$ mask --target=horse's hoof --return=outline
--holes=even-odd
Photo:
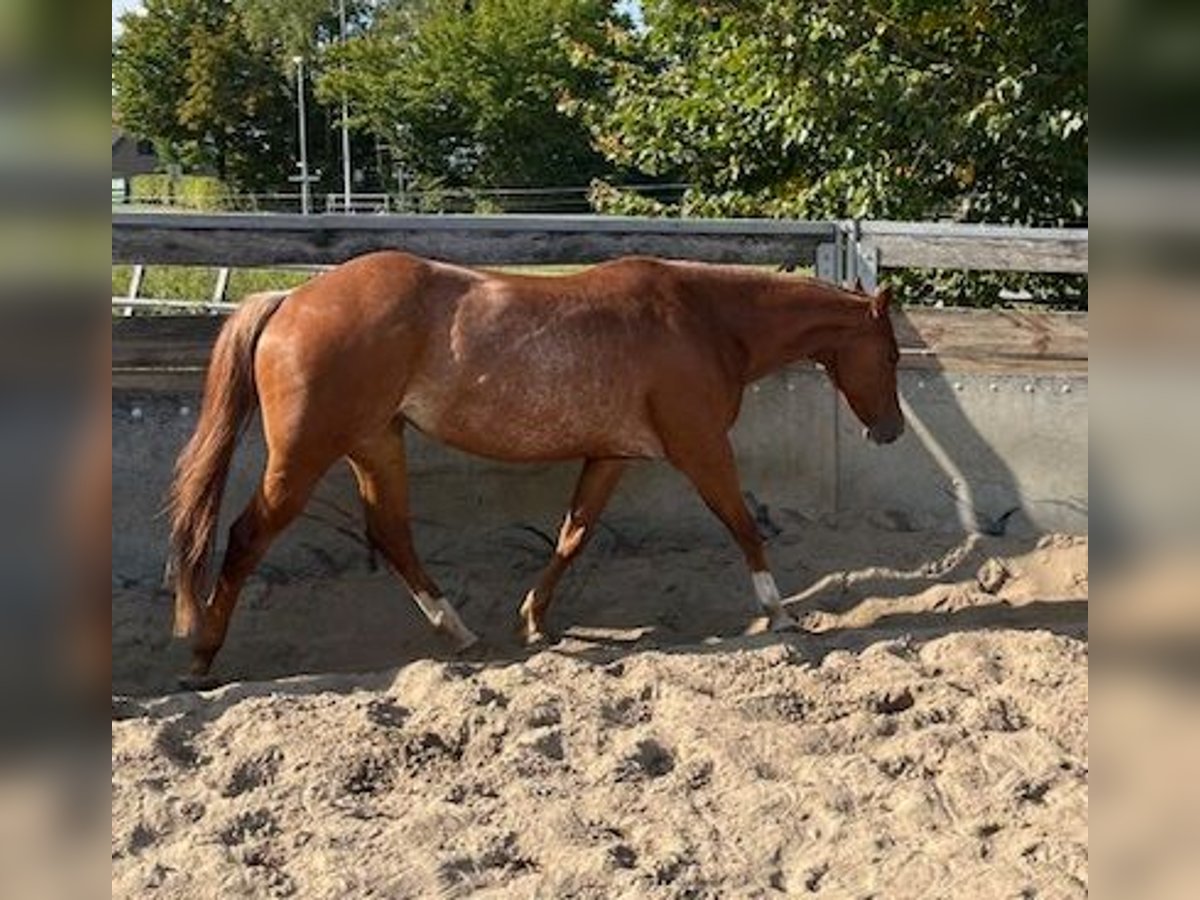
[[[437,606],[436,610],[430,615],[430,620],[434,627],[435,631],[439,632],[451,641],[457,651],[463,651],[479,642],[479,637],[464,623],[455,610],[444,598],[438,598],[435,602]]]
[[[550,643],[549,637],[537,623],[529,616],[522,612],[520,620],[514,628],[514,635],[517,641],[527,647],[544,647]]]
[[[111,696],[111,713],[112,721],[119,721],[141,716],[143,712],[142,708],[130,698],[125,697]]]
[[[546,633],[538,629],[524,631],[524,643],[526,647],[533,648],[544,648],[550,644],[549,638]]]
[[[775,633],[798,633],[804,630],[799,621],[790,616],[785,614],[776,617],[770,624],[770,630]]]
[[[455,646],[456,653],[464,653],[480,645],[480,638],[472,632],[468,630],[461,634],[456,634],[452,636]]]
[[[480,638],[456,616],[450,617],[444,617],[435,624],[435,629],[452,643],[456,652],[461,653],[479,644]]]
[[[189,673],[179,677],[177,680],[179,687],[184,690],[195,691],[210,690],[220,686],[221,680],[217,677],[209,673]]]

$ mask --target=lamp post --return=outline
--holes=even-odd
[[[301,194],[301,213],[306,216],[310,214],[310,183],[308,167],[306,128],[305,99],[303,68],[303,56],[298,55],[293,57],[293,61],[296,65],[297,71],[298,121],[299,151],[300,159],[299,163],[300,173],[299,178]]]
[[[341,105],[341,124],[343,175],[343,194],[344,212],[351,213],[352,179],[350,141],[348,127],[348,103],[347,94],[343,90]],[[345,0],[339,0],[340,39],[344,46],[347,36],[346,11]]]

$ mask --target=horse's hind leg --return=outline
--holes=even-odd
[[[479,639],[464,623],[420,564],[413,547],[408,515],[408,499],[405,444],[400,424],[391,424],[383,431],[358,444],[348,456],[357,479],[366,514],[368,533],[373,543],[380,549],[409,589],[419,607],[434,627],[451,638],[461,650],[471,646]]]
[[[575,488],[571,505],[561,527],[554,555],[542,574],[537,585],[527,594],[520,608],[522,636],[529,644],[544,640],[544,622],[556,585],[571,563],[587,543],[595,529],[595,525],[627,465],[627,461],[619,459],[587,459]]]
[[[668,447],[668,456],[671,462],[689,478],[710,510],[723,522],[742,551],[750,571],[758,603],[768,617],[772,630],[791,630],[798,624],[783,607],[780,593],[768,566],[761,537],[742,496],[733,452],[727,438],[722,436],[707,441],[691,442],[679,449]]]
[[[245,581],[263,557],[272,542],[301,512],[326,466],[312,466],[271,454],[260,485],[251,501],[231,527],[220,573],[209,602],[203,613],[193,646],[193,659],[190,674],[194,679],[207,675],[214,657],[224,643],[230,619]]]

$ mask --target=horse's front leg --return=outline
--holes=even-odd
[[[693,484],[710,510],[723,522],[742,551],[749,569],[758,604],[769,619],[771,629],[777,631],[798,629],[798,622],[784,609],[780,592],[768,566],[760,534],[742,496],[733,452],[727,437],[723,434],[699,440],[695,436],[668,444],[668,458]]]
[[[587,459],[575,488],[571,504],[561,527],[554,555],[544,570],[536,586],[528,592],[520,608],[520,635],[529,645],[545,641],[544,625],[555,587],[572,562],[590,539],[603,508],[607,503],[628,463],[620,459]]]

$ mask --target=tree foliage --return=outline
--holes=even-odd
[[[427,0],[423,3],[394,5],[375,20],[373,28],[333,53],[319,88],[328,101],[347,91],[357,122],[387,143],[397,163],[420,181],[455,186],[548,186],[586,183],[591,176],[611,169],[592,145],[586,124],[565,112],[565,106],[577,98],[600,99],[604,74],[572,65],[568,47],[602,48],[612,18],[611,3],[606,0]]]
[[[602,152],[615,164],[694,184],[682,205],[688,214],[900,218],[952,217],[965,220],[1054,224],[1087,219],[1087,8],[1083,0],[745,0],[645,0],[645,29],[614,34],[603,52],[576,52],[576,63],[613,81],[607,95],[577,105]],[[608,208],[621,208],[620,197],[607,196]]]
[[[123,34],[114,41],[112,68],[114,113],[124,127],[155,142],[159,154],[168,160],[213,171],[247,189],[273,188],[290,170],[294,152],[294,96],[276,60],[258,51],[248,39],[238,7],[224,0],[147,0],[144,14],[125,16]]]
[[[235,0],[245,33],[257,48],[286,63],[299,54],[314,62],[323,49],[334,44],[340,38],[340,25],[338,17],[338,0]],[[365,0],[346,0],[348,30],[352,33],[370,25],[371,5]]]
[[[234,187],[247,191],[296,190],[288,181],[298,159],[296,73],[293,56],[304,55],[311,75],[319,72],[321,47],[338,36],[336,5],[322,0],[147,0],[143,10],[123,16],[123,31],[113,42],[112,73],[114,118],[130,131],[154,141],[159,157],[194,170],[211,170]],[[337,145],[333,132],[339,114],[310,100],[307,115],[311,170],[323,170],[330,184],[338,168]],[[351,20],[361,21],[364,5],[350,0]]]

